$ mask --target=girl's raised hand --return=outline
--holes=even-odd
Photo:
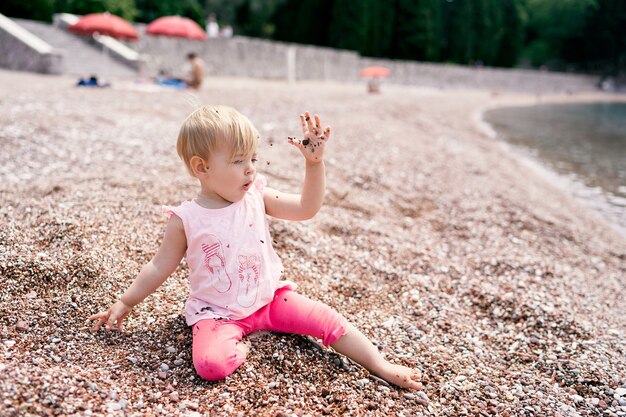
[[[288,141],[300,150],[307,161],[316,163],[322,161],[323,159],[325,145],[330,137],[330,127],[326,127],[323,131],[322,129],[319,117],[316,113],[312,119],[310,114],[307,110],[305,113],[300,115],[300,119],[303,132],[303,140],[289,137]]]
[[[102,325],[106,323],[105,330],[108,333],[117,321],[117,328],[121,333],[124,320],[132,310],[132,308],[121,301],[117,301],[109,310],[89,316],[88,320],[99,320],[92,329],[94,332],[99,330]]]

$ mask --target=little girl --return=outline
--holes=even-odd
[[[306,172],[301,194],[286,194],[266,186],[265,179],[256,172],[258,132],[247,118],[232,108],[221,106],[207,106],[194,111],[183,123],[177,141],[177,151],[191,175],[199,179],[200,189],[197,197],[176,207],[165,207],[169,217],[162,243],[152,260],[145,265],[130,287],[108,310],[91,316],[89,320],[98,320],[94,327],[95,332],[104,324],[107,333],[116,323],[120,332],[124,320],[135,306],[156,290],[175,270],[185,254],[189,268],[190,295],[185,305],[185,318],[193,333],[192,357],[195,369],[202,378],[211,381],[220,380],[231,374],[245,361],[249,346],[242,341],[243,337],[258,330],[265,330],[314,336],[368,369],[372,373],[400,387],[420,389],[420,371],[386,361],[375,346],[356,328],[329,306],[296,293],[294,284],[280,279],[283,271],[281,262],[273,248],[266,215],[289,220],[305,220],[314,216],[321,207],[325,190],[325,167],[323,161],[325,146],[330,136],[330,127],[322,129],[318,115],[312,119],[308,111],[300,116],[304,139],[288,139],[301,152],[305,160]]]

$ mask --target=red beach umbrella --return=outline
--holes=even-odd
[[[207,37],[203,29],[194,21],[188,18],[177,16],[164,16],[155,20],[148,25],[145,32],[152,35],[159,35],[201,40]]]
[[[359,73],[361,77],[369,77],[373,78],[388,77],[390,74],[390,70],[384,67],[380,66],[372,66],[362,69]]]
[[[108,13],[96,13],[85,15],[78,22],[68,27],[69,30],[82,35],[92,35],[96,33],[109,36],[120,39],[136,40],[140,36],[130,23],[120,17]]]

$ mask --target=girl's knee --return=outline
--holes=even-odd
[[[224,379],[231,374],[242,364],[246,357],[240,357],[235,351],[230,355],[217,355],[207,352],[208,353],[193,358],[194,366],[197,373],[200,377],[208,381],[216,381]]]

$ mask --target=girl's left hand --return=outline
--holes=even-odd
[[[303,133],[304,138],[302,140],[289,137],[288,141],[300,150],[305,158],[309,162],[318,163],[323,161],[324,151],[325,145],[330,137],[330,127],[327,127],[322,131],[320,120],[317,114],[314,115],[314,123],[308,110],[305,113],[300,115]]]

